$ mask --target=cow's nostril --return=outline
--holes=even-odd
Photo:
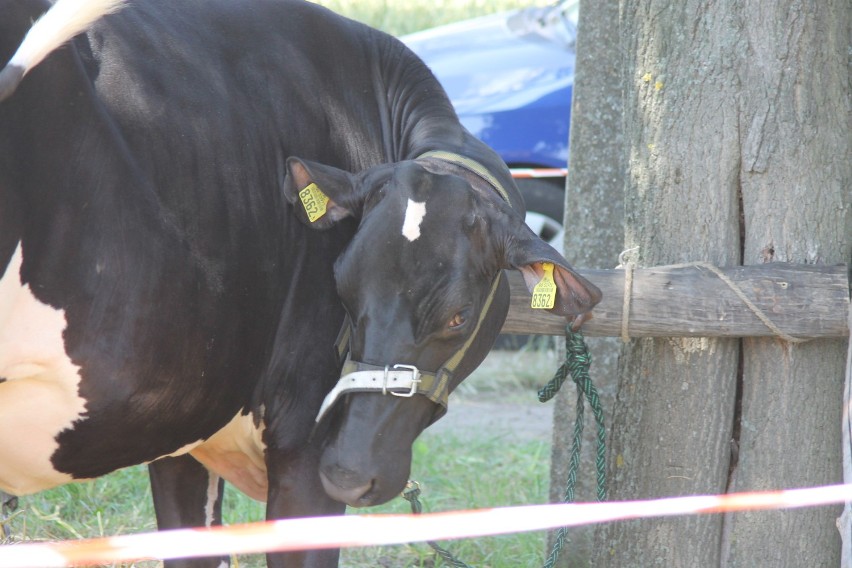
[[[320,472],[321,481],[326,492],[330,497],[338,501],[353,507],[362,507],[372,505],[372,500],[368,497],[373,488],[373,481],[370,481],[365,484],[355,486],[348,488],[341,487],[327,476],[324,472]]]

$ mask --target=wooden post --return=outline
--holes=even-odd
[[[852,15],[849,0],[825,0],[809,3],[744,0],[732,13],[743,56],[734,64],[741,89],[735,120],[740,125],[738,178],[742,204],[743,265],[775,261],[809,264],[847,263],[852,255],[852,128],[849,92],[849,38]],[[743,365],[737,436],[739,458],[731,477],[730,491],[833,484],[842,480],[841,437],[843,378],[847,347],[842,339],[821,339],[802,344],[790,344],[774,339],[749,337],[742,340]],[[841,507],[822,507],[783,512],[733,514],[725,524],[729,553],[722,559],[726,566],[781,566],[804,563],[810,566],[839,566],[841,545],[835,522]]]
[[[730,81],[729,62],[737,58],[733,37],[725,35],[730,2],[661,2],[657,0],[621,0],[619,10],[623,54],[625,131],[628,169],[625,197],[626,248],[639,247],[635,264],[649,267],[701,260],[720,266],[741,265],[738,186],[739,142],[736,108],[744,86]],[[611,412],[610,499],[635,499],[724,492],[727,486],[736,397],[739,340],[720,337],[677,337],[673,330],[670,337],[634,339],[622,350],[617,401]],[[718,515],[637,521],[599,527],[592,566],[719,566],[722,522]]]
[[[634,270],[627,332],[631,338],[648,337],[777,337],[779,332],[798,338],[842,338],[848,334],[846,316],[849,310],[849,267],[845,264],[822,266],[807,264],[770,263],[761,265],[727,267],[719,270],[753,304],[753,308],[738,296],[734,288],[713,271],[699,264],[642,268]],[[594,317],[582,327],[587,336],[619,337],[624,319],[622,311],[625,289],[625,270],[581,270],[579,271],[603,291],[603,301],[594,309]],[[563,335],[566,323],[564,319],[539,310],[530,310],[530,295],[519,274],[509,273],[512,294],[510,310],[503,328],[506,333],[529,333]],[[757,316],[757,312],[764,314],[779,330],[774,330]]]
[[[640,245],[639,265],[651,267],[703,259],[720,266],[755,265],[776,261],[813,265],[849,262],[852,257],[852,144],[848,89],[848,37],[852,19],[847,0],[804,3],[793,0],[701,3],[620,0],[617,23],[624,81],[624,129],[628,170],[625,200],[626,247]],[[826,304],[837,313],[799,312],[800,321],[833,321],[831,330],[785,330],[791,336],[820,338],[801,345],[768,336],[779,334],[747,309],[733,326],[725,307],[731,292],[724,287],[700,296],[667,295],[653,285],[667,316],[680,310],[676,321],[662,318],[655,329],[641,330],[641,306],[629,312],[629,336],[649,335],[622,348],[618,402],[613,412],[611,456],[613,498],[637,498],[735,490],[755,490],[836,482],[840,477],[837,422],[841,422],[840,388],[845,342],[850,331],[837,329],[834,316],[848,316],[848,283],[844,298]],[[732,566],[836,565],[840,560],[840,544],[832,524],[836,511],[824,509],[624,523],[602,527],[596,536],[595,566],[689,565]],[[791,305],[786,297],[774,305],[755,302],[776,326]],[[586,331],[595,334],[595,325],[619,321],[603,306]],[[851,533],[846,514],[840,523],[845,536]],[[636,284],[630,299],[642,303]],[[755,290],[740,284],[746,297]],[[700,329],[691,325],[697,321],[709,322]],[[844,559],[852,564],[851,545]],[[564,324],[553,321],[553,334]]]

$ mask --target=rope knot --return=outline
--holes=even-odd
[[[571,332],[567,342],[568,349],[571,354],[578,357],[590,358],[587,346],[584,341],[583,333],[579,332]]]

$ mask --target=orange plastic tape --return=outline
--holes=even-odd
[[[567,168],[510,168],[510,172],[513,178],[519,179],[526,178],[548,178],[567,177]]]
[[[527,506],[415,515],[353,515],[283,520],[205,529],[190,529],[51,543],[34,543],[0,547],[0,568],[47,567],[75,566],[156,559],[164,559],[344,547],[385,545],[432,540],[442,540],[531,531],[639,518],[736,511],[809,507],[852,501],[852,484],[803,489],[710,496],[697,496],[638,501]]]

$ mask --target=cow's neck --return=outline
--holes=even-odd
[[[514,187],[506,167],[493,151],[463,128],[450,102],[437,80],[424,63],[398,43],[389,42],[384,45],[379,57],[379,83],[388,95],[385,100],[380,99],[380,105],[384,105],[381,114],[386,159],[393,162],[416,159],[429,152],[440,151],[458,155],[478,163],[498,181],[485,185],[489,188],[495,186]],[[511,190],[509,203],[516,207],[523,207]],[[480,180],[474,179],[475,185],[482,185]]]
[[[459,123],[454,110],[439,84],[424,63],[417,58],[401,44],[395,41],[379,42],[376,55],[376,86],[379,99],[386,159],[393,162],[414,159],[426,151],[437,148],[455,151],[461,151],[465,145],[465,132]]]

